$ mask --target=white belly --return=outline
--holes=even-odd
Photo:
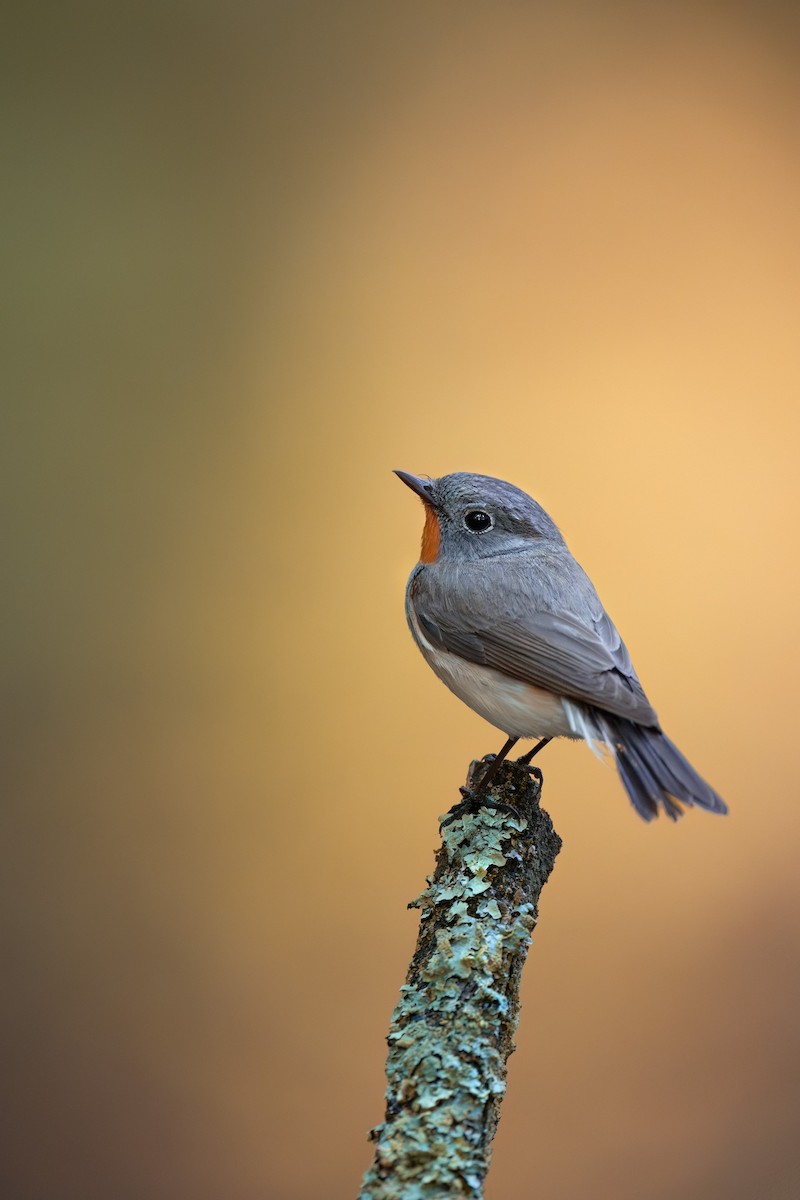
[[[532,738],[564,736],[578,738],[586,736],[584,730],[575,728],[574,705],[567,703],[550,691],[511,678],[493,668],[468,662],[458,656],[432,647],[422,633],[412,611],[413,632],[424,657],[439,678],[465,703],[487,721],[511,737]]]

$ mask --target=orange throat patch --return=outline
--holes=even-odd
[[[441,531],[438,518],[434,510],[427,502],[423,501],[425,509],[425,524],[423,529],[421,545],[420,561],[424,563],[432,563],[437,561],[439,555],[441,543]]]

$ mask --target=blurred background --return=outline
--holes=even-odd
[[[564,841],[527,966],[522,1017],[489,1184],[489,1197],[789,1200],[800,1193],[800,982],[796,699],[800,260],[800,20],[796,6],[771,3],[357,3],[147,2],[136,5],[17,7],[6,41],[3,494],[4,540],[2,869],[4,1092],[2,1194],[10,1200],[303,1200],[355,1194],[371,1155],[365,1132],[383,1117],[384,1035],[415,939],[417,916],[405,909],[432,867],[438,817],[456,798],[471,758],[498,748],[503,738],[450,695],[422,662],[404,625],[403,584],[418,555],[422,508],[390,472],[484,471],[528,489],[552,513],[621,630],[666,730],[730,803],[728,819],[692,811],[679,824],[639,822],[613,772],[580,746],[553,744],[543,757],[545,802]]]

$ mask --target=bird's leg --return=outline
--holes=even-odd
[[[544,737],[528,752],[516,760],[519,765],[528,766],[532,760],[552,739],[552,737]]]
[[[509,737],[499,753],[492,758],[475,788],[460,787],[462,800],[450,809],[446,818],[442,823],[442,829],[458,817],[469,811],[476,811],[482,806],[504,812],[517,818],[519,814],[512,806],[485,795],[486,790],[496,774],[499,767],[519,739]]]
[[[483,774],[472,794],[478,797],[483,796],[494,778],[501,763],[504,761],[519,739],[515,737],[509,737],[497,755],[492,760]]]

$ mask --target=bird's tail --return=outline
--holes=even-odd
[[[658,728],[642,726],[623,718],[603,715],[607,741],[614,754],[619,775],[637,812],[647,821],[657,817],[661,808],[674,821],[682,814],[681,805],[694,805],[722,815],[728,811],[725,802],[695,770],[670,739]]]

